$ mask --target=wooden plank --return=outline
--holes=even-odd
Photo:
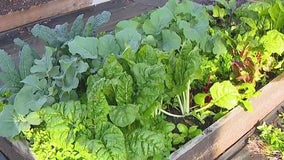
[[[26,154],[22,151],[19,149],[7,139],[2,137],[0,137],[0,151],[8,158],[10,159],[8,160],[34,160],[34,159],[30,154]]]
[[[9,14],[0,16],[0,32],[6,31],[26,24],[34,22],[39,20],[57,15],[66,13],[70,12],[84,8],[99,4],[105,2],[110,1],[108,0],[54,0],[47,3],[38,6],[34,6],[29,9],[26,10],[13,12]]]
[[[187,143],[178,150],[170,155],[170,160],[187,160],[192,159],[196,160],[201,159],[216,159],[220,155],[241,138],[245,134],[249,131],[260,121],[267,115],[283,102],[284,98],[284,72],[272,81],[261,89],[261,92],[259,96],[250,99],[254,109],[252,113],[244,111],[242,107],[237,107],[230,112],[224,117],[219,120],[206,129],[203,134],[195,138]]]

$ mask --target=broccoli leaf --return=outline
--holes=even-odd
[[[93,59],[97,58],[98,54],[98,48],[97,50],[98,44],[98,39],[93,37],[82,37],[76,36],[72,41],[68,43],[69,49],[69,50],[73,55],[78,54],[84,59]]]

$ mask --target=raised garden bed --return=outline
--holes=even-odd
[[[22,48],[19,67],[15,67],[11,60],[3,50],[1,50],[2,61],[1,66],[4,85],[2,96],[3,110],[0,115],[0,122],[4,129],[0,131],[1,135],[11,137],[17,135],[30,141],[32,149],[43,159],[47,151],[51,157],[62,157],[61,151],[71,153],[69,158],[81,156],[93,156],[103,159],[108,157],[120,159],[145,159],[149,158],[162,159],[167,157],[174,147],[180,147],[180,144],[200,133],[199,128],[204,128],[239,104],[243,106],[234,109],[218,121],[204,130],[202,135],[185,144],[181,149],[171,154],[171,159],[207,159],[216,158],[247,132],[260,120],[282,102],[283,93],[278,85],[283,85],[283,74],[264,87],[256,98],[251,98],[254,94],[256,84],[261,85],[260,79],[281,72],[283,49],[280,44],[284,38],[280,23],[274,19],[275,13],[271,11],[267,12],[259,10],[261,16],[251,20],[246,13],[255,12],[252,7],[236,9],[236,4],[223,2],[218,6],[206,8],[195,3],[185,1],[181,4],[171,0],[166,6],[140,17],[120,22],[112,33],[99,33],[98,26],[106,23],[110,18],[110,12],[103,12],[95,17],[89,18],[85,26],[82,16],[78,17],[72,26],[60,25],[53,29],[37,24],[32,30],[33,35],[46,42],[46,52],[42,57],[38,57],[28,44],[18,39],[14,42]],[[258,21],[263,15],[272,17],[270,26],[262,26],[267,28],[254,28],[254,20]],[[276,3],[259,4],[268,7],[282,5],[281,0]],[[250,38],[251,34],[259,36],[256,40]],[[242,120],[246,120],[246,125],[241,126]],[[272,93],[268,101],[262,101]],[[15,77],[12,82],[9,76]],[[208,12],[213,15],[210,19]],[[245,112],[245,108],[252,113]],[[232,17],[236,14],[241,17]],[[185,152],[184,148],[191,149]],[[235,132],[234,128],[241,132]]]
[[[5,0],[1,2],[1,7],[13,8],[11,9],[13,10],[6,12],[4,12],[3,15],[0,15],[0,32],[6,31],[27,24],[47,18],[60,15],[78,10],[96,5],[109,1],[110,0],[71,0],[73,1],[67,0],[53,0],[45,2],[38,2],[41,4],[33,3],[28,3],[26,7],[21,9],[22,10],[17,10],[21,7],[21,4],[19,4],[15,8],[14,10],[13,5],[13,3],[24,3],[20,1],[16,2],[10,1],[5,1]],[[4,5],[7,4],[7,6]]]

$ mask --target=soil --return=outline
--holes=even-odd
[[[19,11],[27,9],[33,6],[35,6],[43,4],[53,0],[0,0],[0,15],[5,15],[12,12],[17,11]]]

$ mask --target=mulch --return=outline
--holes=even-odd
[[[20,11],[23,10],[28,9],[32,6],[35,6],[40,5],[46,3],[53,0],[0,0],[0,15],[5,15],[12,12],[16,11]]]

